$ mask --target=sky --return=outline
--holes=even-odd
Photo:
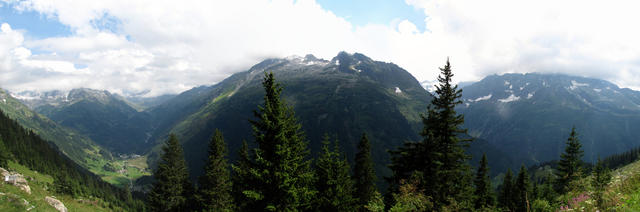
[[[620,86],[640,90],[640,30],[638,26],[640,2],[624,0],[535,0],[312,0],[173,0],[82,0],[0,0],[0,86],[13,92],[28,91],[67,90],[80,87],[103,89],[123,95],[153,96],[181,92],[200,85],[212,85],[267,58],[312,54],[320,58],[331,59],[340,51],[363,53],[375,60],[396,63],[411,73],[420,81],[433,81],[447,58],[451,60],[455,81],[477,81],[488,75],[508,73],[560,73],[608,80]]]

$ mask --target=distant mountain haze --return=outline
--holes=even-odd
[[[57,91],[31,94],[32,98],[22,98],[24,103],[33,107],[35,111],[48,117],[61,125],[72,128],[89,137],[97,143],[115,152],[122,153],[131,153],[145,151],[147,147],[144,145],[150,136],[152,124],[150,115],[148,113],[139,111],[135,108],[136,104],[131,104],[122,97],[111,93],[107,91],[102,91],[84,88],[80,88],[65,92]]]
[[[87,136],[79,132],[72,128],[66,127],[53,120],[30,109],[19,100],[10,95],[7,91],[0,89],[0,109],[9,118],[17,121],[23,127],[34,132],[41,137],[56,145],[59,150],[75,162],[86,168],[88,165],[88,161],[95,159],[104,158],[108,159],[112,157],[110,151],[103,148]]]

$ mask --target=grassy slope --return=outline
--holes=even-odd
[[[115,160],[111,161],[99,160],[92,160],[88,162],[88,167],[90,171],[99,176],[105,181],[117,186],[121,187],[129,184],[139,178],[143,176],[147,176],[151,175],[150,171],[147,166],[146,159],[147,161],[147,155],[142,157],[133,159]],[[105,165],[108,166],[114,167],[116,171],[109,170],[105,169]],[[123,170],[127,170],[118,172],[117,170]]]
[[[43,200],[47,196],[53,196],[62,202],[69,211],[109,211],[105,206],[106,203],[99,199],[93,199],[89,200],[85,199],[74,199],[73,197],[66,195],[60,195],[53,192],[50,188],[52,187],[53,179],[51,176],[38,173],[16,163],[10,162],[8,169],[22,174],[27,180],[33,194],[28,194],[20,190],[18,187],[0,182],[0,191],[5,195],[0,195],[0,211],[23,211],[33,207],[32,211],[58,211]],[[29,203],[25,206],[23,199]]]
[[[606,209],[601,211],[640,211],[640,160],[618,169],[611,171],[612,178],[604,194],[605,205]],[[590,185],[592,176],[582,178],[577,184],[579,189],[575,189],[568,193],[559,197],[560,202],[562,202],[560,206],[569,206],[570,210],[578,209],[578,211],[594,211],[598,210],[595,205],[594,195],[592,186]],[[577,201],[574,199],[580,199],[580,196],[586,196],[588,197]]]
[[[615,209],[623,210],[640,211],[640,160],[635,162],[616,170],[612,174],[612,180],[607,191],[607,195],[610,199],[612,204],[616,204],[620,206]]]

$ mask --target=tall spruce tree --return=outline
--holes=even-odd
[[[250,199],[243,193],[256,186],[252,183],[256,183],[251,178],[250,170],[252,166],[252,160],[249,154],[249,148],[246,140],[243,140],[241,147],[238,153],[239,159],[232,166],[233,173],[232,178],[233,197],[237,211],[249,211],[248,203]]]
[[[533,202],[532,196],[532,189],[529,175],[525,166],[521,164],[521,167],[517,177],[514,189],[515,205],[515,212],[528,212],[530,209],[531,202]]]
[[[596,205],[599,209],[604,210],[604,194],[605,190],[611,179],[611,175],[610,171],[598,157],[597,163],[593,171],[593,177],[591,183],[594,189],[594,196],[596,201]]]
[[[578,138],[574,126],[571,131],[570,135],[566,143],[565,152],[561,154],[561,159],[558,163],[558,170],[559,178],[557,181],[557,189],[560,193],[564,193],[568,191],[570,183],[574,181],[579,179],[581,174],[582,158],[584,154],[581,143]]]
[[[359,143],[357,147],[358,151],[355,157],[354,174],[353,176],[355,184],[355,197],[358,202],[358,210],[363,211],[365,210],[364,206],[374,199],[378,193],[375,182],[376,182],[376,175],[373,162],[371,156],[371,148],[370,143],[367,137],[366,133],[363,133]]]
[[[472,183],[471,167],[466,163],[470,156],[466,154],[465,149],[469,146],[470,139],[463,139],[459,137],[466,133],[466,129],[462,128],[464,117],[455,111],[455,106],[462,103],[461,98],[462,90],[451,84],[453,73],[448,59],[446,65],[440,69],[441,73],[438,77],[439,83],[436,87],[435,96],[427,109],[427,115],[422,117],[424,127],[421,133],[423,137],[422,143],[408,142],[395,151],[391,151],[392,157],[392,162],[390,166],[394,175],[389,179],[392,192],[396,191],[400,180],[406,179],[415,172],[423,173],[423,190],[426,196],[432,197],[436,209],[451,204],[453,200],[459,205],[466,203],[471,203]]]
[[[512,169],[508,169],[503,179],[503,182],[500,191],[498,201],[499,199],[499,206],[504,209],[508,211],[510,211],[514,210],[515,206],[514,189],[513,174],[511,170]]]
[[[476,177],[474,182],[475,186],[475,209],[489,208],[494,206],[495,200],[494,193],[493,195],[491,184],[491,180],[489,175],[489,171],[488,162],[485,154],[483,154],[480,164],[476,173]]]
[[[325,134],[322,144],[322,148],[321,153],[317,160],[315,168],[316,178],[316,188],[318,192],[316,196],[314,205],[317,211],[341,211],[350,212],[355,210],[356,202],[354,197],[353,199],[354,187],[350,174],[350,167],[344,155],[340,152],[337,140],[335,141],[333,150],[328,146],[330,145],[329,136]]]
[[[148,196],[149,206],[152,211],[186,211],[192,209],[193,186],[189,180],[189,176],[181,145],[175,135],[171,134],[162,149],[163,151],[158,166],[153,175],[155,180],[152,188]]]
[[[232,189],[232,185],[228,162],[225,157],[227,156],[226,147],[222,132],[216,129],[210,141],[208,148],[208,158],[205,165],[204,175],[200,176],[199,180],[198,199],[201,210],[210,211],[232,211],[233,207],[233,200],[231,195]]]
[[[253,133],[257,146],[254,150],[254,160],[249,173],[257,186],[243,192],[249,199],[248,207],[256,210],[279,211],[297,211],[309,209],[313,198],[316,192],[313,187],[314,172],[310,167],[311,160],[307,159],[309,152],[303,131],[301,129],[301,125],[297,122],[293,109],[281,99],[282,86],[276,82],[273,73],[266,73],[262,83],[265,90],[264,105],[259,107],[259,111],[253,111],[257,120],[250,120],[253,129]]]

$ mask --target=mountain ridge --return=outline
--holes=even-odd
[[[75,131],[59,125],[45,116],[31,110],[16,99],[11,96],[7,91],[0,89],[0,109],[9,117],[17,121],[26,128],[34,131],[43,138],[53,142],[61,151],[76,162],[86,167],[87,161],[97,157],[102,157],[111,158],[111,153],[102,149],[90,139]]]
[[[174,124],[166,124],[165,128],[159,127],[155,134],[156,141],[162,141],[169,132],[176,133],[182,142],[186,152],[192,152],[195,157],[188,159],[191,169],[199,167],[203,147],[215,128],[221,128],[230,146],[229,151],[233,156],[238,148],[241,140],[252,140],[249,121],[252,117],[253,112],[261,102],[263,94],[260,82],[265,72],[273,72],[278,80],[283,86],[283,98],[295,111],[307,135],[312,151],[319,149],[321,137],[326,133],[337,136],[343,149],[351,158],[361,134],[366,131],[372,139],[372,145],[376,146],[374,153],[379,161],[379,169],[386,169],[387,149],[392,149],[406,140],[418,140],[416,131],[420,129],[419,111],[426,110],[426,105],[431,97],[409,73],[394,64],[375,61],[359,53],[351,54],[342,52],[330,60],[319,59],[312,56],[268,59],[255,65],[246,71],[235,74],[215,85],[194,88],[161,105],[150,110],[151,114],[171,114],[171,111],[188,112],[168,120]]]
[[[529,164],[556,159],[562,148],[572,126],[576,126],[585,147],[585,160],[594,161],[599,156],[603,157],[636,146],[635,137],[640,136],[636,133],[640,128],[636,127],[640,122],[640,92],[620,87],[608,81],[590,78],[556,74],[545,74],[532,73],[528,74],[509,74],[489,76],[478,82],[463,88],[463,98],[464,104],[459,106],[458,110],[465,115],[465,124],[471,135],[489,140],[504,151],[513,153],[517,160],[522,160]]]
[[[317,143],[325,132],[337,136],[348,154],[356,148],[352,141],[357,140],[362,132],[370,133],[381,163],[378,168],[384,170],[386,150],[394,149],[404,141],[419,141],[421,126],[420,114],[424,114],[431,97],[419,82],[405,70],[392,63],[376,61],[362,54],[341,52],[330,60],[320,59],[312,55],[267,59],[214,85],[196,87],[172,97],[154,106],[138,112],[146,116],[144,139],[138,139],[137,153],[150,152],[149,160],[152,164],[161,143],[169,133],[177,134],[185,147],[185,151],[195,152],[188,160],[192,169],[197,169],[204,143],[215,128],[222,128],[230,143],[230,152],[233,158],[241,140],[252,140],[248,120],[253,118],[251,114],[261,102],[261,79],[264,72],[273,71],[284,87],[283,98],[295,110],[304,129],[307,133],[311,149],[317,149]],[[621,88],[603,80],[562,75],[530,73],[493,75],[474,83],[463,83],[463,104],[458,107],[459,113],[464,114],[469,134],[479,138],[477,144],[472,144],[470,152],[474,155],[474,160],[480,156],[478,152],[489,151],[508,159],[492,166],[517,168],[514,161],[524,161],[529,164],[555,159],[562,147],[572,123],[581,123],[578,118],[573,119],[562,116],[568,114],[616,123],[605,117],[634,116],[640,97],[635,91]],[[633,144],[628,135],[618,139],[615,144],[602,148],[600,152],[593,152],[601,144],[592,139],[585,139],[588,159],[619,152]],[[585,127],[578,124],[578,130],[585,128],[587,136],[599,131],[593,127],[598,123],[584,120],[591,125]],[[127,107],[127,111],[136,111],[134,107]],[[130,142],[122,147],[132,147]],[[95,101],[107,104],[111,101]],[[85,96],[78,94],[78,99]]]

